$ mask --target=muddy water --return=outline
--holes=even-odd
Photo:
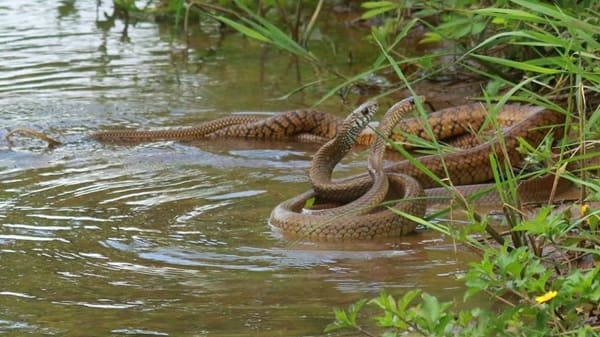
[[[197,336],[317,336],[332,319],[331,308],[376,295],[382,288],[396,295],[418,286],[447,300],[460,297],[460,283],[455,280],[469,256],[439,234],[423,231],[402,240],[374,244],[331,246],[286,241],[267,226],[268,215],[276,203],[307,189],[306,172],[314,145],[231,142],[188,144],[165,142],[127,146],[100,144],[85,137],[96,129],[182,126],[240,111],[276,111],[309,106],[324,93],[319,87],[286,100],[274,100],[300,85],[289,57],[231,34],[221,40],[210,22],[202,23],[188,45],[167,26],[138,21],[124,37],[122,21],[105,18],[113,10],[106,4],[96,9],[94,1],[28,1],[0,1],[0,137],[18,126],[44,130],[66,144],[50,151],[36,140],[18,137],[12,147],[3,139],[0,143],[0,334],[23,335],[116,336],[120,335]],[[360,151],[351,155],[340,168],[341,174],[362,171],[365,154]],[[318,107],[343,116],[351,108],[334,99]],[[310,81],[311,68],[301,68],[302,79]],[[359,44],[358,40],[340,44],[350,49]],[[341,27],[340,36],[352,37]]]

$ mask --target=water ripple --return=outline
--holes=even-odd
[[[11,296],[30,299],[36,298],[36,296],[31,295],[23,293],[7,291],[0,291],[0,296]]]
[[[57,241],[66,243],[70,243],[70,241],[62,238],[42,237],[31,236],[21,235],[10,235],[0,234],[0,243],[4,243],[7,241],[35,241],[39,242],[50,241]]]

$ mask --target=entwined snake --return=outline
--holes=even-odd
[[[397,173],[386,174],[383,170],[383,156],[386,146],[386,140],[379,136],[373,145],[368,161],[369,176],[360,179],[370,186],[366,192],[349,203],[336,207],[303,211],[303,207],[308,199],[321,197],[316,189],[326,190],[332,184],[331,175],[335,166],[352,148],[360,131],[366,127],[377,106],[374,102],[367,102],[356,109],[346,118],[338,135],[321,147],[315,155],[311,167],[311,172],[318,175],[320,179],[312,179],[314,189],[299,195],[276,206],[270,217],[270,224],[281,229],[287,233],[312,239],[333,241],[367,239],[378,237],[400,236],[414,230],[416,223],[398,215],[387,208],[381,207],[381,203],[389,196],[388,191],[404,199],[394,205],[395,209],[421,218],[425,212],[425,202],[422,188],[416,180],[409,176]],[[392,106],[385,115],[378,129],[383,136],[388,136],[404,114],[413,109],[414,101],[411,97]],[[364,182],[355,181],[358,185]]]
[[[562,127],[549,128],[553,126],[561,126],[564,122],[564,115],[538,106],[503,105],[498,114],[498,124],[505,127],[501,135],[461,151],[442,155],[435,154],[419,157],[419,162],[438,177],[447,177],[454,185],[475,184],[488,181],[493,178],[489,157],[491,152],[497,154],[501,162],[520,163],[524,156],[516,150],[520,138],[536,147],[550,131],[556,139],[562,137]],[[102,141],[125,142],[139,142],[165,139],[184,140],[211,139],[226,137],[238,137],[242,138],[321,141],[336,138],[344,127],[344,120],[335,116],[313,110],[299,110],[276,115],[265,119],[255,116],[231,116],[207,122],[191,128],[152,131],[138,130],[121,130],[98,132],[91,136]],[[471,104],[437,111],[429,115],[425,122],[420,118],[403,119],[397,124],[397,128],[425,139],[453,137],[462,133],[470,134],[479,131],[489,115],[483,104]],[[372,187],[374,169],[367,173],[332,181],[330,179],[331,160],[317,155],[316,160],[310,171],[315,196],[321,201],[344,204],[360,198]],[[429,188],[438,187],[438,183],[410,161],[405,160],[383,167],[383,175],[402,173],[415,178],[427,191],[428,195],[432,194]],[[361,238],[402,234],[411,231],[414,226],[408,225],[393,230],[376,226],[370,233],[357,235]],[[357,236],[353,234],[342,234],[346,227],[342,221],[333,227],[330,238],[335,239]],[[355,141],[359,144],[372,144],[378,137],[371,132],[362,132]],[[313,225],[301,219],[300,224],[307,223],[308,236],[318,239]],[[392,140],[404,140],[402,133],[392,132]],[[304,205],[301,201],[290,206],[290,210],[295,210]],[[369,224],[370,214],[363,214],[356,217],[364,217],[365,224]],[[426,132],[425,125],[431,125],[433,136]],[[334,223],[337,216],[326,218],[326,223]],[[312,192],[306,192],[300,199],[310,198]],[[395,197],[404,195],[404,191],[396,192]],[[535,187],[525,191],[535,194]],[[401,185],[391,190],[401,190]],[[405,181],[402,186],[410,186]]]
[[[381,185],[388,179],[392,183],[395,176],[400,174],[400,182],[393,185],[394,196],[405,198],[393,208],[418,217],[424,214],[423,200],[418,199],[420,186],[430,188],[439,186],[437,182],[408,160],[397,162],[381,170],[381,148],[386,146],[382,138],[378,138],[369,157],[369,173],[331,181],[331,173],[334,167],[347,151],[338,144],[344,141],[335,139],[323,146],[315,155],[309,173],[313,189],[280,204],[272,211],[270,223],[288,233],[316,240],[338,241],[352,239],[368,239],[401,235],[413,231],[416,224],[406,218],[396,216],[388,210],[369,213],[373,204],[364,201],[364,197],[378,191],[384,196],[373,200],[378,203],[385,199],[386,187]],[[527,107],[516,105],[509,105],[504,108],[501,120],[508,125],[501,136],[507,151],[503,158],[502,146],[496,137],[461,151],[444,155],[419,156],[418,161],[438,177],[448,176],[454,185],[474,184],[490,180],[493,176],[490,164],[490,153],[497,153],[501,162],[508,159],[512,163],[521,162],[523,155],[517,151],[519,137],[536,147],[548,133],[547,127],[562,124],[564,119],[562,114],[538,107]],[[478,128],[485,119],[486,112],[483,108],[473,105],[439,111],[429,116],[435,136],[443,138],[464,134],[468,129],[467,122],[474,123]],[[412,99],[405,99],[389,109],[378,131],[386,137],[406,109],[412,108]],[[303,207],[309,198],[314,198],[320,202],[344,204],[344,206],[316,211],[303,211]],[[427,136],[420,119],[405,119],[400,123],[405,129],[422,136]],[[474,185],[462,190],[475,193],[479,187]],[[439,192],[435,189],[429,189],[427,195],[434,196]],[[555,136],[560,136],[560,127],[552,130]],[[534,187],[527,196],[535,196]],[[344,137],[343,131],[336,138]],[[355,110],[347,119],[352,119]]]

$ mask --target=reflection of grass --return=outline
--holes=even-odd
[[[465,274],[466,298],[482,292],[503,306],[500,313],[478,309],[453,312],[451,303],[440,303],[435,297],[415,290],[398,297],[383,294],[369,302],[363,300],[345,310],[336,310],[336,320],[328,329],[353,328],[366,335],[374,335],[359,325],[357,315],[364,304],[371,303],[382,310],[383,315],[376,318],[378,325],[395,332],[409,330],[425,335],[507,335],[547,336],[572,335],[589,336],[599,331],[591,325],[600,310],[600,267],[595,267],[600,259],[600,241],[597,234],[599,211],[581,205],[581,216],[575,219],[563,212],[551,212],[552,205],[543,208],[531,220],[522,216],[521,203],[516,192],[518,179],[524,176],[554,175],[584,188],[581,202],[586,205],[600,193],[600,182],[592,176],[597,165],[581,165],[584,161],[599,156],[594,147],[600,131],[600,110],[598,106],[600,81],[598,6],[590,7],[591,1],[561,2],[561,7],[534,1],[514,0],[509,5],[474,9],[461,8],[456,2],[422,1],[413,8],[405,8],[402,2],[378,1],[363,2],[365,18],[378,16],[383,19],[381,25],[373,28],[369,39],[378,47],[379,55],[371,67],[342,80],[324,99],[374,73],[393,72],[398,83],[389,93],[406,87],[412,92],[411,85],[420,80],[445,76],[476,77],[488,79],[483,95],[489,106],[500,107],[509,100],[538,105],[563,113],[566,117],[565,136],[553,149],[551,138],[539,145],[521,143],[521,150],[527,152],[528,166],[538,165],[532,171],[513,173],[513,163],[499,160],[505,150],[490,155],[497,190],[502,200],[506,221],[510,228],[508,238],[495,233],[494,238],[501,243],[489,245],[474,239],[472,235],[486,228],[487,218],[477,215],[468,199],[458,199],[471,217],[472,225],[458,229],[419,219],[414,220],[442,232],[481,252],[482,260],[472,264]],[[244,15],[234,19],[216,15],[215,18],[250,37],[289,52],[307,62],[326,69],[326,63],[320,60],[295,38],[236,1]],[[446,43],[451,46],[433,55],[406,57],[396,50],[400,41],[418,24],[428,29],[421,43]],[[413,20],[398,19],[412,11]],[[448,62],[444,56],[455,54],[455,61]],[[446,186],[444,179],[431,177]]]

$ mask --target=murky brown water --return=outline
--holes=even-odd
[[[0,137],[16,127],[31,127],[49,132],[67,144],[49,151],[39,141],[20,138],[12,149],[3,139],[0,143],[0,333],[15,335],[119,336],[124,335],[195,336],[317,336],[332,319],[332,308],[375,295],[384,288],[395,295],[417,286],[449,300],[460,286],[453,275],[462,271],[467,255],[438,234],[424,231],[395,243],[331,246],[286,241],[272,232],[266,222],[275,204],[307,188],[306,171],[314,145],[232,142],[185,144],[166,142],[128,146],[99,144],[85,137],[90,131],[117,128],[182,126],[228,114],[233,111],[276,111],[309,106],[325,93],[318,88],[285,100],[273,100],[299,86],[289,57],[232,34],[221,41],[207,22],[188,47],[172,36],[169,27],[141,21],[129,29],[129,42],[122,42],[122,23],[117,20],[110,28],[102,12],[112,12],[106,4],[97,11],[94,1],[0,1]],[[339,170],[346,173],[361,170],[365,153],[354,153]],[[318,108],[343,115],[350,109],[334,98]],[[338,52],[341,56],[360,42],[348,38]],[[357,60],[366,53],[356,49]],[[312,76],[308,66],[302,76]]]

